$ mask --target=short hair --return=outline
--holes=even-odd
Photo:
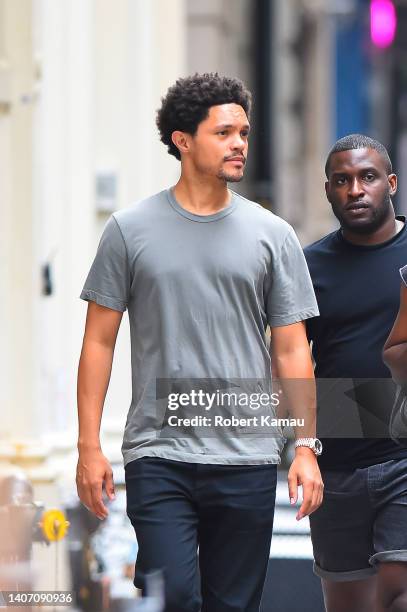
[[[168,147],[168,153],[180,160],[181,156],[179,150],[173,143],[171,137],[175,129],[194,135],[200,123],[208,117],[210,107],[223,104],[234,103],[242,106],[248,118],[250,117],[251,101],[251,94],[240,79],[221,76],[216,73],[209,73],[197,74],[184,78],[179,78],[173,86],[169,88],[157,113],[156,123],[160,134],[160,139]]]
[[[357,149],[368,148],[376,150],[380,155],[385,165],[388,174],[392,174],[392,164],[386,147],[378,141],[365,135],[356,133],[354,133],[337,140],[329,152],[325,166],[325,173],[327,178],[329,178],[328,174],[329,174],[331,157],[334,153]]]

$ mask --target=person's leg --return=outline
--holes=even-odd
[[[198,612],[200,608],[197,575],[197,518],[191,492],[195,478],[196,465],[179,462],[174,462],[156,458],[142,458],[129,463],[125,468],[127,500],[127,513],[135,530],[139,546],[134,583],[139,588],[144,589],[144,575],[155,570],[163,570],[166,606],[164,612]]]
[[[392,563],[380,563],[378,570],[378,603],[377,612],[407,612],[407,563]]]
[[[202,597],[202,612],[258,612],[269,558],[273,522],[277,474],[275,465],[263,465],[261,466],[204,466],[200,469],[199,512],[200,521],[199,532],[199,561],[201,573]]]
[[[369,560],[374,551],[373,538],[374,511],[368,491],[368,468],[349,471],[324,471],[322,475],[324,482],[324,500],[320,508],[310,516],[311,534],[315,558],[314,571],[321,579],[325,603],[327,612],[374,612],[376,597],[376,569],[370,565]]]
[[[364,579],[345,582],[337,582],[330,580],[322,579],[322,584],[325,606],[327,612],[376,612],[376,604],[377,576],[371,576]]]
[[[386,462],[370,468],[372,482],[374,486],[374,497],[378,510],[374,525],[374,540],[375,554],[371,557],[370,562],[377,566],[378,572],[378,612],[407,612],[407,459],[401,459]]]

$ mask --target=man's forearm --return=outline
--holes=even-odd
[[[390,370],[394,379],[397,383],[404,384],[407,382],[407,342],[402,343],[391,346],[385,349],[383,353],[383,359]]]
[[[315,437],[316,433],[316,391],[314,374],[308,346],[296,348],[284,353],[278,354],[272,353],[272,359],[274,360],[273,371],[273,377],[277,378],[273,386],[274,391],[277,384],[281,390],[280,396],[281,401],[291,417],[297,420],[304,419],[304,425],[294,427],[295,435],[296,438],[305,437]]]
[[[78,371],[77,397],[79,426],[78,447],[79,451],[86,449],[100,449],[100,427],[103,407],[111,373],[114,348],[99,342],[85,338],[82,349]]]

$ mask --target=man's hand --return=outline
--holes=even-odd
[[[288,476],[288,482],[290,502],[293,506],[297,502],[298,496],[298,486],[302,484],[303,490],[303,500],[296,517],[297,521],[301,519],[315,511],[321,505],[323,498],[323,484],[319,468],[316,457],[312,449],[305,447],[300,447],[296,449],[296,454],[289,471]]]
[[[107,495],[110,500],[115,499],[112,467],[100,449],[93,449],[80,451],[77,467],[76,482],[78,495],[81,501],[87,509],[93,513],[101,520],[105,519],[108,514],[108,510],[103,501],[102,497],[103,483]]]

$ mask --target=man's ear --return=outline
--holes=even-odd
[[[396,174],[392,173],[393,174],[388,175],[388,180],[390,188],[390,196],[396,195],[395,194],[397,190],[397,178]]]
[[[190,142],[188,136],[185,132],[179,131],[174,131],[171,136],[172,142],[177,148],[181,154],[185,154],[189,152],[190,148]]]

